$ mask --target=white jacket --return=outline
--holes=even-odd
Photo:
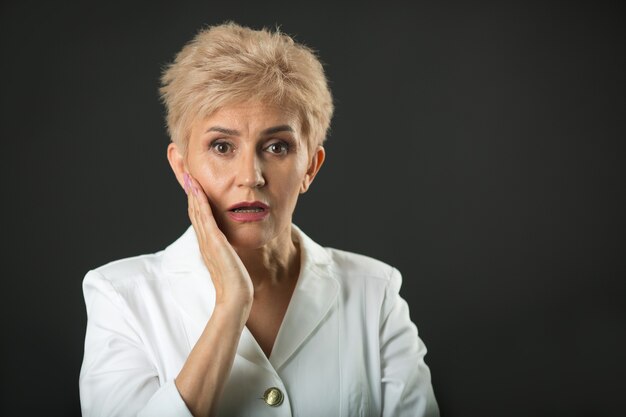
[[[242,333],[232,369],[218,408],[218,416],[313,416],[317,417],[388,416],[400,417],[439,416],[438,408],[433,394],[429,370],[424,361],[426,349],[410,319],[407,303],[399,296],[401,277],[397,269],[371,258],[334,249],[322,248],[293,225],[293,235],[301,242],[302,262],[299,278],[269,359],[265,355],[246,327]],[[164,250],[157,253],[117,261],[88,272],[83,284],[88,317],[84,356],[80,377],[80,394],[83,416],[191,416],[173,382],[211,315],[215,297],[211,279],[201,257],[193,228],[189,227],[183,236]],[[262,397],[269,387],[277,387],[285,396],[279,406],[268,406]]]

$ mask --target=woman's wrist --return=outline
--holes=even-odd
[[[252,296],[249,300],[244,300],[238,299],[232,300],[221,300],[216,302],[211,318],[212,321],[223,322],[235,324],[240,331],[242,331],[248,319],[252,305]]]

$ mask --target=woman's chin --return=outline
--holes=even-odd
[[[252,223],[242,224],[227,231],[226,236],[229,242],[234,248],[247,250],[260,248],[264,246],[276,236],[272,236],[267,229],[257,224]]]

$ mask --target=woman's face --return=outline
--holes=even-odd
[[[169,145],[168,156],[182,186],[183,182],[182,174],[186,171],[200,183],[209,200],[216,222],[233,246],[252,249],[264,246],[279,236],[290,236],[292,216],[299,194],[307,190],[324,159],[324,151],[321,146],[309,157],[306,139],[302,137],[299,119],[295,114],[277,106],[263,105],[256,102],[224,107],[207,118],[198,121],[192,126],[186,155],[181,155],[174,144]]]

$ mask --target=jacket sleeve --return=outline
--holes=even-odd
[[[408,304],[399,294],[401,283],[401,274],[394,268],[387,286],[381,312],[380,345],[382,389],[382,417],[434,417],[439,416],[439,410],[432,388],[429,368],[423,360],[427,350],[424,344],[418,336],[417,328],[410,320]]]
[[[82,413],[83,417],[144,416],[157,417],[161,416],[184,417],[192,417],[172,380],[161,385],[156,369],[142,341],[138,324],[131,314],[123,299],[110,281],[96,271],[89,271],[83,282],[83,288],[88,317],[85,341],[85,348],[79,383]]]

